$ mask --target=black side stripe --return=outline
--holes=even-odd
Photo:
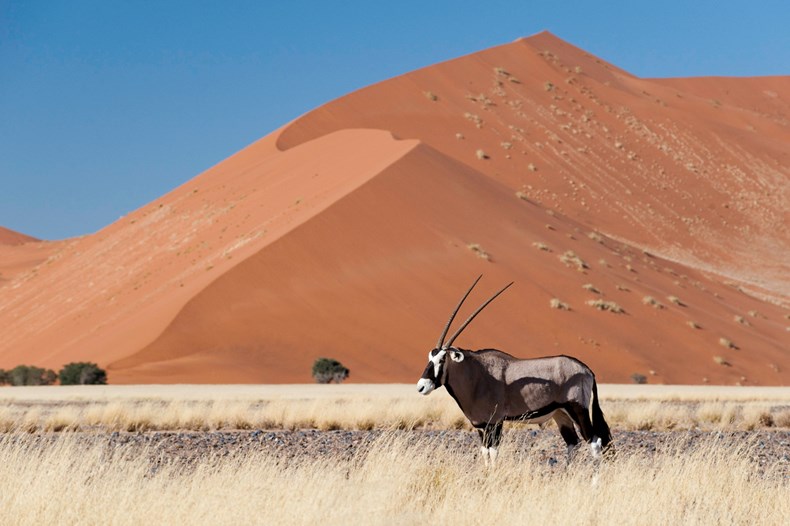
[[[548,405],[536,410],[530,411],[518,416],[511,416],[505,417],[505,420],[512,421],[521,421],[539,418],[547,415],[556,410],[564,408],[566,404],[562,404],[555,402],[553,402]]]

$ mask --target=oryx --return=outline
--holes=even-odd
[[[435,348],[428,353],[429,362],[417,385],[419,393],[427,395],[440,386],[444,386],[473,426],[478,430],[482,442],[481,451],[486,463],[495,461],[504,420],[514,420],[540,424],[553,418],[567,446],[569,461],[579,441],[574,425],[578,427],[584,440],[590,445],[593,456],[598,459],[611,442],[611,434],[599,405],[595,376],[589,367],[577,359],[565,355],[528,359],[518,359],[497,349],[466,350],[451,346],[453,342],[473,319],[492,301],[512,284],[507,285],[479,307],[445,343],[444,338],[463,303],[482,276],[479,276],[461,299],[447,322]]]

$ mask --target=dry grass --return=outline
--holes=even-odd
[[[719,344],[724,347],[730,349],[737,350],[738,348],[732,341],[727,338],[723,337],[719,338]]]
[[[662,309],[665,307],[660,302],[653,297],[651,296],[646,296],[642,298],[642,300],[643,304],[652,306],[653,307],[657,309]]]
[[[474,123],[477,128],[482,128],[483,124],[483,121],[478,115],[467,112],[464,115],[464,117]]]
[[[586,304],[592,307],[602,311],[607,311],[618,314],[625,312],[623,308],[615,302],[598,299],[586,301]]]
[[[468,428],[468,423],[450,396],[442,390],[427,397],[418,396],[414,385],[348,385],[224,386],[137,386],[5,388],[0,390],[0,432],[21,431],[108,431],[262,429],[411,429],[418,428],[451,429]],[[790,427],[790,388],[771,388],[704,386],[620,385],[601,384],[599,389],[606,418],[615,429],[720,429],[723,422],[732,430],[752,429],[750,413],[769,412],[772,420],[761,427]],[[713,419],[711,413],[729,416]]]
[[[199,401],[177,400],[166,401],[138,400],[91,403],[86,405],[64,404],[31,408],[27,406],[8,406],[0,411],[0,431],[52,431],[75,430],[130,431],[178,430],[209,431],[223,429],[291,429],[313,428],[321,430],[347,429],[366,430],[377,428],[410,429],[429,426],[445,429],[463,428],[468,424],[452,400],[437,397],[416,407],[413,401],[405,398],[387,400],[360,398],[276,400],[258,402],[225,400],[217,401]]]
[[[593,231],[592,231],[588,233],[588,238],[599,243],[603,243],[604,239],[602,235],[600,233]]]
[[[532,246],[538,249],[538,250],[550,252],[551,251],[550,247],[546,244],[542,242],[534,242],[533,241]]]
[[[44,448],[27,441],[3,440],[0,444],[0,504],[6,521],[23,524],[74,523],[131,524],[265,524],[407,524],[431,518],[443,524],[519,524],[526,517],[535,524],[782,524],[790,515],[789,482],[771,465],[762,473],[750,459],[755,447],[723,448],[712,439],[699,442],[691,451],[677,442],[662,446],[656,453],[640,452],[616,457],[599,464],[578,458],[570,470],[560,463],[551,469],[531,454],[509,450],[506,436],[497,469],[484,469],[473,452],[431,447],[434,443],[415,441],[402,434],[386,434],[367,449],[356,451],[351,458],[310,458],[288,461],[256,450],[221,458],[202,459],[191,465],[159,462],[146,451],[85,445],[68,434]]]
[[[479,244],[475,243],[468,243],[467,248],[476,254],[480,258],[486,260],[491,260],[490,254],[485,251]]]
[[[678,306],[685,307],[686,305],[679,297],[672,295],[671,295],[667,297],[667,298],[670,302]]]
[[[562,254],[559,258],[564,265],[571,267],[575,267],[579,271],[584,271],[585,269],[589,269],[589,265],[580,257],[574,252],[569,250]]]
[[[718,364],[719,365],[726,366],[730,366],[731,364],[723,357],[718,355],[713,357],[714,362]]]
[[[592,293],[599,294],[602,292],[594,285],[590,283],[588,283],[583,285],[582,284],[582,288]]]

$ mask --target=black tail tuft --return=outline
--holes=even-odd
[[[598,400],[597,383],[594,379],[592,391],[593,395],[592,402],[592,425],[594,434],[601,439],[601,444],[604,451],[608,449],[612,440],[610,428],[605,420]]]

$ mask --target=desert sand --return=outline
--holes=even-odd
[[[570,353],[592,366],[600,382],[627,383],[636,372],[655,384],[789,385],[790,379],[790,77],[641,79],[546,33],[418,70],[356,91],[309,112],[158,199],[91,235],[55,242],[34,240],[0,229],[0,367],[28,364],[57,368],[70,361],[91,360],[107,368],[110,383],[309,383],[311,363],[319,356],[335,357],[351,369],[351,382],[415,382],[453,306],[477,274],[485,275],[461,317],[509,280],[517,282],[467,329],[455,344],[465,348],[497,347],[521,358]],[[598,300],[621,307],[621,313],[595,309],[587,303]],[[555,299],[568,309],[551,308]]]

